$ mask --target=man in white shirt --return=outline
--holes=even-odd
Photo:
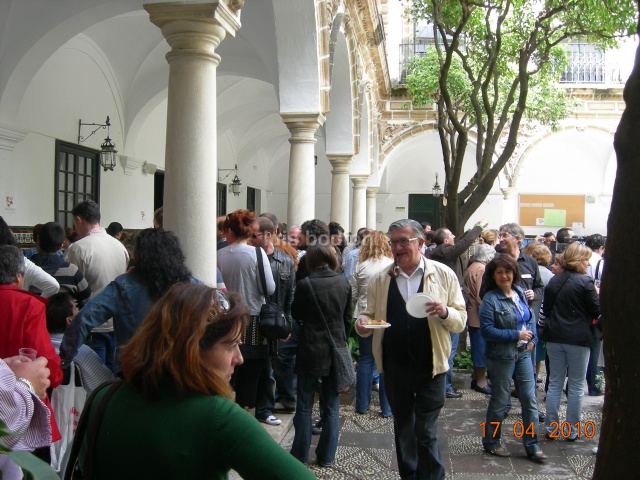
[[[72,211],[74,218],[74,225],[80,239],[72,244],[66,251],[65,258],[68,262],[75,264],[83,274],[92,291],[91,299],[98,294],[112,281],[118,276],[125,273],[128,267],[129,255],[122,243],[109,235],[100,225],[101,216],[98,204],[90,200],[85,200],[76,205]],[[92,330],[91,345],[106,366],[111,369],[113,365],[116,345],[113,330],[112,319]]]

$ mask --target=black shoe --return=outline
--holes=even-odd
[[[539,412],[538,418],[539,416],[539,423],[544,423],[546,419],[545,415],[540,413]]]
[[[548,458],[547,454],[546,456],[542,451],[537,451],[537,452],[530,454],[528,454],[528,458],[532,460],[537,463],[544,463]]]
[[[273,408],[271,409],[273,413],[295,413],[295,405],[293,406],[288,405],[290,404],[285,404],[281,402],[276,402]]]
[[[511,455],[504,447],[500,447],[498,448],[493,450],[485,448],[485,451],[490,454],[494,456],[503,457],[510,457]]]
[[[446,398],[451,399],[456,399],[461,398],[463,394],[460,392],[453,390],[449,390],[447,391],[446,392]]]
[[[487,395],[491,395],[491,388],[487,385],[480,387],[478,386],[476,381],[472,379],[471,385],[471,389],[480,393],[486,394]]]
[[[318,420],[312,427],[312,435],[320,435],[322,432],[322,424],[321,420]]]

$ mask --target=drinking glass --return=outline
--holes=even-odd
[[[30,348],[20,348],[19,351],[19,357],[20,355],[22,361],[25,361],[25,359],[29,359],[31,361],[35,361],[37,356],[37,350]]]

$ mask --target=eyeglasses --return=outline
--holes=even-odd
[[[512,237],[512,235],[508,233],[500,233],[498,236],[498,238],[504,238],[504,239]]]
[[[403,247],[407,247],[409,244],[409,242],[414,241],[419,239],[415,237],[407,239],[405,238],[397,240],[389,240],[389,244],[392,248],[396,246],[397,245],[399,245]]]
[[[260,236],[262,236],[265,234],[263,233],[253,233],[251,236],[251,238],[256,239]]]

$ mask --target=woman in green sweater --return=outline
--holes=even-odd
[[[221,301],[215,290],[203,285],[182,283],[174,286],[154,305],[138,331],[124,348],[121,357],[122,372],[126,381],[110,398],[99,425],[94,460],[97,479],[227,479],[229,470],[234,469],[245,479],[270,479],[303,480],[316,478],[305,466],[280,447],[254,418],[232,401],[232,391],[228,383],[235,366],[242,363],[239,345],[248,317],[248,309],[237,294],[229,294],[230,303]],[[91,404],[88,432],[96,420],[94,416],[101,399],[107,389],[103,388]]]

